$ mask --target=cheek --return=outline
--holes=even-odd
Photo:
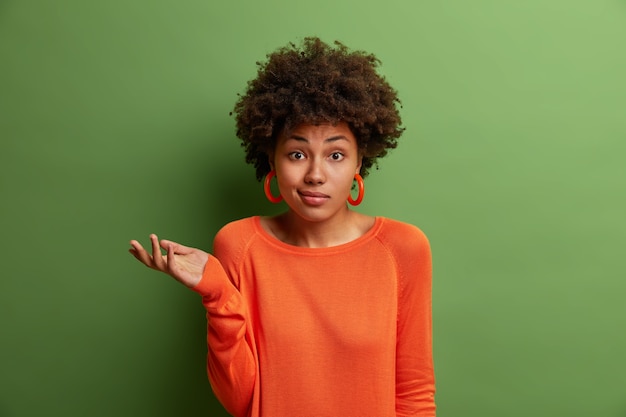
[[[278,185],[284,188],[294,186],[300,182],[301,175],[297,171],[293,169],[282,169],[278,168],[277,170]]]
[[[354,184],[354,177],[352,177],[347,181],[346,188],[349,193],[351,191]]]
[[[350,170],[343,170],[335,175],[334,180],[338,187],[346,190],[350,190],[352,186],[354,179],[354,171]]]

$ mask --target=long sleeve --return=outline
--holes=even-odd
[[[253,393],[256,375],[256,365],[252,348],[249,343],[246,307],[241,295],[231,281],[217,258],[210,256],[200,282],[193,290],[202,295],[202,301],[207,313],[207,342],[208,346],[207,365],[208,376],[214,393],[229,413],[236,417],[247,416],[250,406]]]
[[[372,228],[360,238],[342,245],[323,248],[305,248],[287,244],[266,233],[258,216],[232,222],[222,228],[214,239],[214,255],[210,257],[197,290],[202,296],[208,319],[208,373],[215,394],[230,413],[237,417],[314,416],[400,416],[435,417],[431,322],[431,261],[428,240],[416,226],[378,217]]]
[[[432,351],[432,314],[431,310],[432,300],[432,268],[430,247],[426,236],[416,228],[416,232],[405,236],[405,243],[398,249],[399,269],[399,294],[397,339],[396,398],[396,416],[410,416],[435,417],[435,403],[434,399],[435,387]]]

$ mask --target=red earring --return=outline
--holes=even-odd
[[[350,194],[348,197],[348,201],[352,206],[356,206],[360,204],[362,202],[364,195],[364,185],[362,177],[358,174],[355,174],[355,180],[357,181],[358,189],[358,195],[355,201]]]
[[[282,195],[279,194],[277,197],[273,196],[271,190],[271,180],[276,174],[275,170],[271,170],[266,176],[264,182],[264,191],[267,198],[270,202],[274,203],[278,203],[282,201],[283,199]]]

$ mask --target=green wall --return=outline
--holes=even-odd
[[[199,297],[166,277],[141,266],[126,252],[130,238],[145,239],[151,233],[208,249],[218,228],[231,219],[280,210],[266,202],[251,167],[245,166],[229,111],[255,69],[254,63],[276,47],[312,34],[378,54],[384,73],[401,94],[406,132],[400,145],[366,181],[366,201],[358,210],[418,224],[431,238],[435,262],[434,291],[435,347],[439,416],[461,417],[626,416],[626,324],[624,256],[626,227],[626,3],[617,0],[443,1],[236,1],[215,3],[211,1],[19,1],[0,0],[0,326],[0,417],[44,416],[140,416],[225,415],[210,393],[205,374],[204,314]]]

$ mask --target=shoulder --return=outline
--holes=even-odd
[[[249,217],[241,219],[235,220],[228,223],[221,228],[216,235],[216,239],[219,237],[229,237],[234,235],[247,234],[253,233],[255,229],[254,225],[255,217]]]
[[[215,236],[213,246],[213,254],[218,259],[226,273],[238,289],[239,286],[239,272],[241,263],[245,258],[248,249],[256,234],[255,223],[257,218],[253,217],[249,217],[231,222],[222,227]]]
[[[407,255],[419,252],[430,252],[430,246],[429,241],[425,233],[418,227],[414,225],[389,218],[382,218],[382,223],[378,235],[379,240],[386,246],[395,253]]]
[[[390,219],[384,218],[379,233],[379,239],[392,256],[398,269],[399,289],[402,297],[429,296],[432,277],[432,260],[429,240],[421,229],[414,225]]]
[[[251,239],[256,233],[255,225],[256,217],[249,217],[230,222],[220,229],[215,236],[214,241],[214,252],[216,257],[221,258],[225,256],[233,257],[237,258],[245,249]]]

